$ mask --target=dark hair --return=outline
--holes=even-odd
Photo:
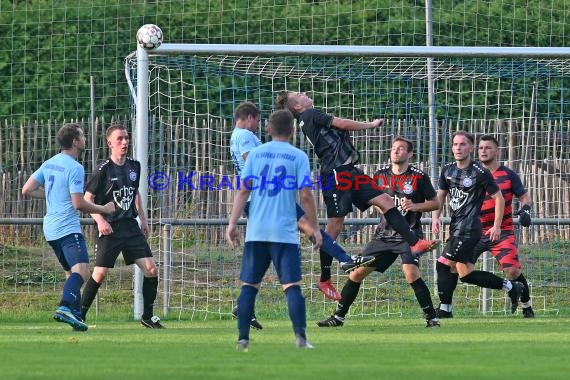
[[[493,142],[496,146],[497,147],[499,147],[499,143],[497,139],[494,136],[490,135],[482,135],[484,136],[480,137],[480,141],[489,141]]]
[[[463,130],[458,130],[460,131],[455,132],[453,136],[454,139],[457,136],[463,136],[467,138],[473,146],[475,143],[475,139],[473,135]]]
[[[281,90],[283,91],[279,91],[276,97],[274,107],[275,110],[286,109],[288,109],[288,99],[289,91],[285,90]]]
[[[408,147],[407,150],[407,152],[413,152],[413,143],[409,140],[405,138],[399,136],[395,138],[394,139],[392,143],[393,144],[396,142],[400,141],[406,143]]]
[[[106,130],[106,139],[109,139],[110,135],[116,130],[126,130],[127,128],[122,123],[118,122],[112,122],[108,127]]]
[[[286,137],[290,136],[293,130],[294,126],[294,118],[292,113],[288,110],[276,110],[271,114],[269,118],[268,123],[272,130],[272,136]]]
[[[62,149],[71,149],[73,146],[73,141],[79,138],[82,133],[82,129],[78,124],[74,123],[65,123],[58,131],[56,136],[56,140]]]
[[[260,111],[259,110],[255,104],[251,102],[245,102],[238,105],[234,112],[234,116],[235,120],[244,120],[248,118],[248,116],[252,116],[254,118],[258,117],[260,115]]]

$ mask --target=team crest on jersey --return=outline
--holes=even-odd
[[[463,186],[468,187],[472,186],[473,182],[471,178],[467,177],[463,179]]]
[[[402,191],[407,195],[409,195],[413,193],[413,185],[410,183],[404,183]]]
[[[129,187],[123,186],[121,189],[113,191],[113,197],[114,201],[121,209],[126,211],[130,208],[132,203],[134,199],[135,194],[134,187]],[[136,179],[136,173],[135,176]]]
[[[466,202],[468,198],[468,193],[463,191],[458,188],[451,188],[450,191],[451,199],[450,204],[450,208],[454,211],[461,208]]]
[[[137,174],[136,172],[131,170],[129,173],[129,178],[131,181],[135,181],[137,178]]]

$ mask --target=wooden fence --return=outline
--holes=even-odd
[[[151,218],[188,218],[199,219],[226,218],[229,214],[234,195],[232,189],[198,191],[177,186],[179,173],[195,172],[195,179],[202,175],[212,175],[216,184],[225,176],[232,176],[234,170],[230,159],[228,144],[232,126],[229,120],[164,120],[153,118],[149,130],[149,173],[160,170],[171,177],[171,185],[162,192],[149,190],[149,213]],[[556,121],[539,121],[529,125],[520,120],[478,120],[459,124],[445,120],[440,122],[437,135],[438,155],[436,161],[440,165],[450,160],[450,138],[455,129],[465,129],[477,135],[493,133],[502,143],[505,163],[519,173],[530,191],[534,202],[533,215],[537,217],[570,219],[570,129],[567,123]],[[35,218],[44,216],[45,204],[40,200],[23,199],[21,189],[25,181],[42,162],[58,152],[54,137],[62,123],[52,121],[13,125],[6,121],[0,129],[0,218]],[[354,135],[354,140],[361,153],[362,168],[370,174],[387,162],[389,146],[394,135],[403,135],[415,141],[417,165],[429,173],[429,139],[426,121],[398,121],[390,121],[383,129],[365,131]],[[96,163],[107,156],[104,134],[104,121],[97,119],[93,128],[84,120],[75,121],[82,125],[88,140],[87,149],[82,160],[88,176]],[[570,239],[569,229],[543,226],[536,229],[530,236],[525,235],[525,242],[557,238]],[[293,143],[311,154],[311,147],[298,132]],[[320,196],[316,193],[320,217],[325,218],[324,206]],[[356,213],[355,218],[369,214]]]

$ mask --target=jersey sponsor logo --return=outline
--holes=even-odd
[[[132,203],[134,199],[135,191],[135,187],[128,187],[124,186],[118,190],[113,191],[113,197],[114,201],[121,209],[126,211],[130,208]]]
[[[402,209],[402,206],[406,198],[407,197],[399,197],[395,195],[392,198],[398,210],[403,216],[407,215],[408,211]]]
[[[454,211],[461,208],[466,202],[468,198],[468,193],[461,190],[462,189],[456,188],[451,188],[450,191],[451,199],[450,204],[450,208]]]

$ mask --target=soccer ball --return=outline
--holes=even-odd
[[[160,46],[163,40],[163,34],[161,30],[157,25],[151,24],[145,24],[138,30],[137,35],[137,40],[139,45],[144,48],[148,50],[154,49]]]

